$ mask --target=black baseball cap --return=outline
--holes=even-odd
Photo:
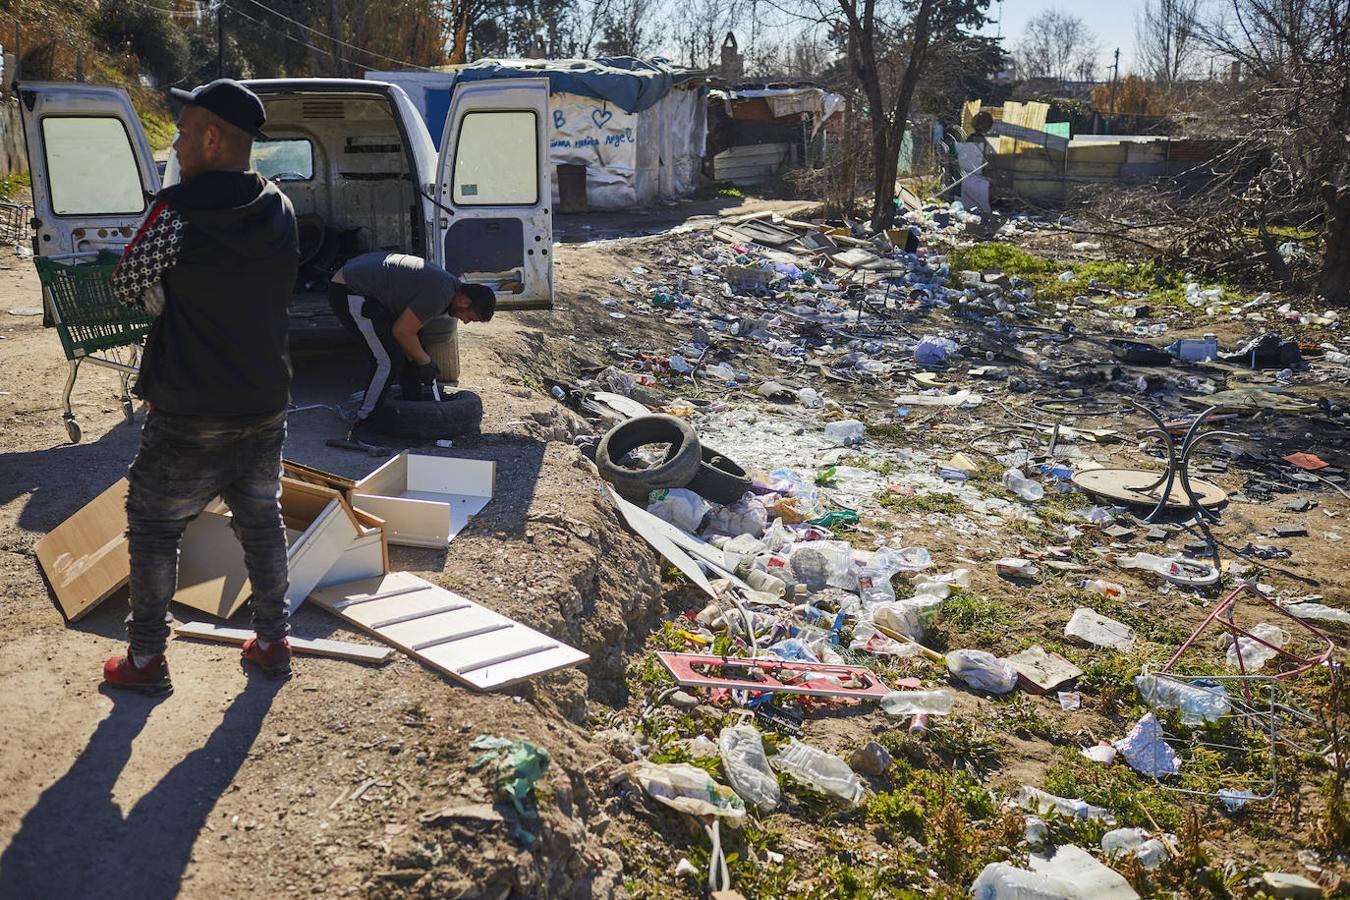
[[[230,124],[257,138],[266,139],[266,135],[261,130],[267,120],[264,105],[257,95],[239,82],[229,78],[221,78],[200,86],[191,91],[173,88],[169,92],[171,97],[184,103],[195,105],[208,110]]]

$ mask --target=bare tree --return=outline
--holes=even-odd
[[[1079,17],[1052,8],[1044,11],[1028,21],[1024,35],[1013,52],[1021,78],[1052,78],[1063,84],[1071,80],[1092,80],[1099,50],[1096,36]]]
[[[1193,72],[1201,48],[1198,33],[1198,16],[1201,0],[1147,0],[1136,21],[1136,60],[1142,75],[1168,88]]]
[[[1249,145],[1267,152],[1271,160],[1265,172],[1277,186],[1279,202],[1291,219],[1301,211],[1318,210],[1323,227],[1323,255],[1319,289],[1329,301],[1350,304],[1350,2],[1338,0],[1227,0],[1225,17],[1202,28],[1202,41],[1213,51],[1240,64],[1246,76],[1243,93],[1231,114],[1239,120]],[[1265,208],[1257,225],[1265,233]]]
[[[727,33],[734,30],[741,22],[741,4],[735,0],[687,0],[671,21],[673,42],[679,47],[681,57],[687,60],[691,68],[712,68],[720,62],[720,48]]]

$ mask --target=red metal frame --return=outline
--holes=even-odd
[[[764,659],[658,652],[657,656],[682,687],[721,688],[769,693],[780,692],[816,696],[866,700],[878,700],[892,692],[873,671],[866,667]],[[840,688],[793,684],[776,678],[773,673],[808,673],[833,675],[860,680],[864,686],[859,688]],[[695,665],[754,667],[764,673],[757,680],[704,676],[692,670]]]

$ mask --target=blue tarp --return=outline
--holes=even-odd
[[[547,77],[550,81],[551,92],[576,94],[610,102],[629,113],[638,113],[655,105],[670,91],[674,83],[686,76],[660,60],[641,60],[631,57],[603,57],[591,60],[483,60],[458,70],[455,77],[457,81],[477,81],[507,78]]]

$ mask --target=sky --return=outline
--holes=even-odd
[[[1098,77],[1108,77],[1108,67],[1112,66],[1114,50],[1120,48],[1120,72],[1122,76],[1133,70],[1135,37],[1134,33],[1136,17],[1143,4],[1143,0],[1076,0],[1001,0],[992,0],[989,7],[989,16],[997,21],[984,30],[989,36],[999,33],[998,19],[1001,11],[1004,46],[1012,50],[1024,32],[1027,21],[1049,8],[1072,14],[1083,20],[1089,30],[1097,36],[1099,46]]]

